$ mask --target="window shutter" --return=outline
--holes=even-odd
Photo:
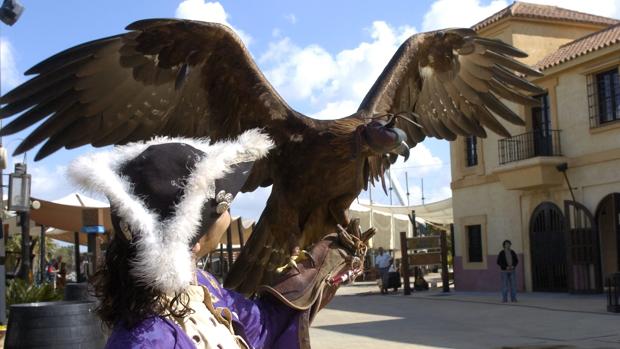
[[[477,138],[474,136],[469,136],[465,138],[466,147],[466,166],[469,167],[475,166],[478,164],[477,147]]]
[[[590,128],[595,128],[599,126],[598,107],[598,98],[596,86],[596,78],[594,74],[588,74],[587,77],[587,90],[588,106],[589,114]]]
[[[468,236],[468,262],[483,262],[482,239],[481,225],[472,225],[466,227]]]

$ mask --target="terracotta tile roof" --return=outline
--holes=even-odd
[[[547,69],[562,63],[576,58],[583,55],[612,45],[620,43],[620,24],[618,24],[608,28],[585,36],[560,46],[557,50],[545,57],[533,66],[535,68],[541,70]]]
[[[620,21],[612,18],[604,17],[575,11],[553,6],[534,4],[525,2],[515,1],[513,4],[472,26],[472,29],[479,30],[506,17],[512,17],[531,18],[555,20],[570,22],[575,22],[604,25],[612,25],[620,23]]]

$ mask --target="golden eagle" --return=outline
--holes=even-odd
[[[21,114],[2,129],[0,135],[9,135],[43,121],[16,149],[16,155],[43,143],[35,158],[39,160],[63,147],[69,149],[89,144],[96,147],[145,140],[157,135],[195,137],[209,137],[214,141],[235,136],[250,128],[263,128],[273,139],[276,145],[267,158],[256,163],[242,191],[253,191],[259,186],[274,186],[254,232],[226,279],[225,285],[251,295],[259,284],[269,282],[276,268],[286,262],[294,246],[306,246],[335,231],[337,224],[348,226],[346,211],[363,188],[379,179],[399,154],[408,156],[408,149],[428,136],[454,141],[457,135],[486,137],[485,127],[503,136],[510,136],[496,116],[523,126],[523,121],[498,98],[502,98],[522,104],[536,104],[536,100],[527,95],[544,92],[523,77],[541,74],[512,58],[528,56],[523,52],[498,40],[480,37],[472,29],[449,29],[413,35],[402,44],[363,100],[355,114],[336,120],[315,120],[292,109],[265,78],[236,34],[225,25],[177,19],[146,19],[128,25],[126,33],[88,42],[63,51],[39,63],[25,73],[34,77],[1,97],[0,118]]]

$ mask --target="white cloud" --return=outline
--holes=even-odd
[[[421,143],[411,149],[409,158],[405,163],[403,157],[399,157],[395,164],[391,166],[391,170],[396,173],[401,173],[407,171],[410,173],[415,173],[415,176],[422,177],[440,169],[443,167],[443,163],[442,159],[432,154],[429,148],[425,144]]]
[[[266,67],[265,72],[268,78],[284,96],[288,100],[309,102],[314,110],[313,115],[319,117],[337,118],[350,114],[356,110],[357,106],[401,43],[417,30],[411,27],[394,28],[382,21],[375,21],[369,30],[371,41],[360,43],[357,47],[332,54],[318,45],[314,44],[303,47],[299,47],[286,37],[270,44],[268,50],[260,58],[259,62]]]
[[[452,196],[452,191],[450,187],[451,186],[444,186],[439,188],[439,190],[430,193],[433,195],[429,198],[429,199],[433,201],[437,201],[442,200],[448,198]]]
[[[469,27],[476,23],[508,6],[508,2],[504,0],[495,0],[487,5],[482,5],[480,0],[438,0],[433,3],[430,10],[424,16],[422,27],[424,31],[453,27]]]
[[[54,200],[63,197],[72,192],[73,187],[68,181],[66,171],[67,167],[63,165],[57,165],[51,168],[47,166],[39,164],[29,165],[28,171],[31,175],[32,180],[31,189],[31,196],[47,200]]]
[[[318,119],[337,119],[346,116],[350,115],[356,112],[360,101],[356,101],[347,99],[333,102],[328,102],[326,106],[321,110],[315,113],[310,115],[311,116]]]
[[[432,4],[430,9],[425,15],[423,20],[422,29],[426,31],[452,27],[469,27],[510,5],[511,2],[506,0],[495,0],[483,5],[481,0],[437,0]],[[556,6],[572,10],[603,16],[616,18],[620,18],[620,2],[617,0],[600,0],[594,1],[572,0],[528,0],[528,2],[546,5]]]
[[[205,2],[205,0],[184,0],[177,7],[175,15],[178,18],[220,23],[228,26],[234,30],[240,37],[246,46],[250,44],[252,39],[251,36],[240,30],[234,27],[229,23],[228,18],[229,17],[223,6],[218,2]]]
[[[292,24],[296,24],[297,23],[297,19],[295,15],[296,14],[291,13],[289,14],[284,15],[284,17],[288,22]]]
[[[15,49],[7,38],[0,38],[0,64],[1,62],[0,71],[0,84],[2,87],[2,93],[7,92],[21,83],[22,79],[17,68],[15,57]]]
[[[268,51],[260,58],[260,62],[269,64],[273,67],[267,70],[266,74],[271,82],[283,93],[287,99],[298,100],[312,98],[312,95],[318,90],[324,89],[336,73],[337,68],[333,58],[327,51],[317,45],[311,45],[301,49],[292,43],[289,38],[284,38],[274,43],[270,43]]]

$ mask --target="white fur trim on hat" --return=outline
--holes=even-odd
[[[271,139],[257,128],[245,132],[236,139],[218,142],[210,145],[208,139],[195,139],[159,137],[146,142],[133,143],[116,147],[110,151],[91,154],[79,157],[70,164],[68,172],[71,179],[85,190],[105,194],[115,209],[115,213],[130,226],[137,248],[137,256],[132,262],[130,274],[142,282],[166,293],[181,292],[192,282],[195,267],[192,262],[190,247],[190,241],[200,226],[202,215],[202,208],[205,202],[215,197],[215,180],[222,178],[231,171],[231,166],[238,163],[253,161],[265,156],[273,146]],[[200,150],[206,154],[197,162],[185,185],[182,198],[176,206],[173,215],[164,221],[159,220],[157,214],[148,208],[143,201],[132,193],[131,186],[127,179],[118,175],[119,170],[124,163],[135,158],[150,146],[165,143],[183,143]]]

